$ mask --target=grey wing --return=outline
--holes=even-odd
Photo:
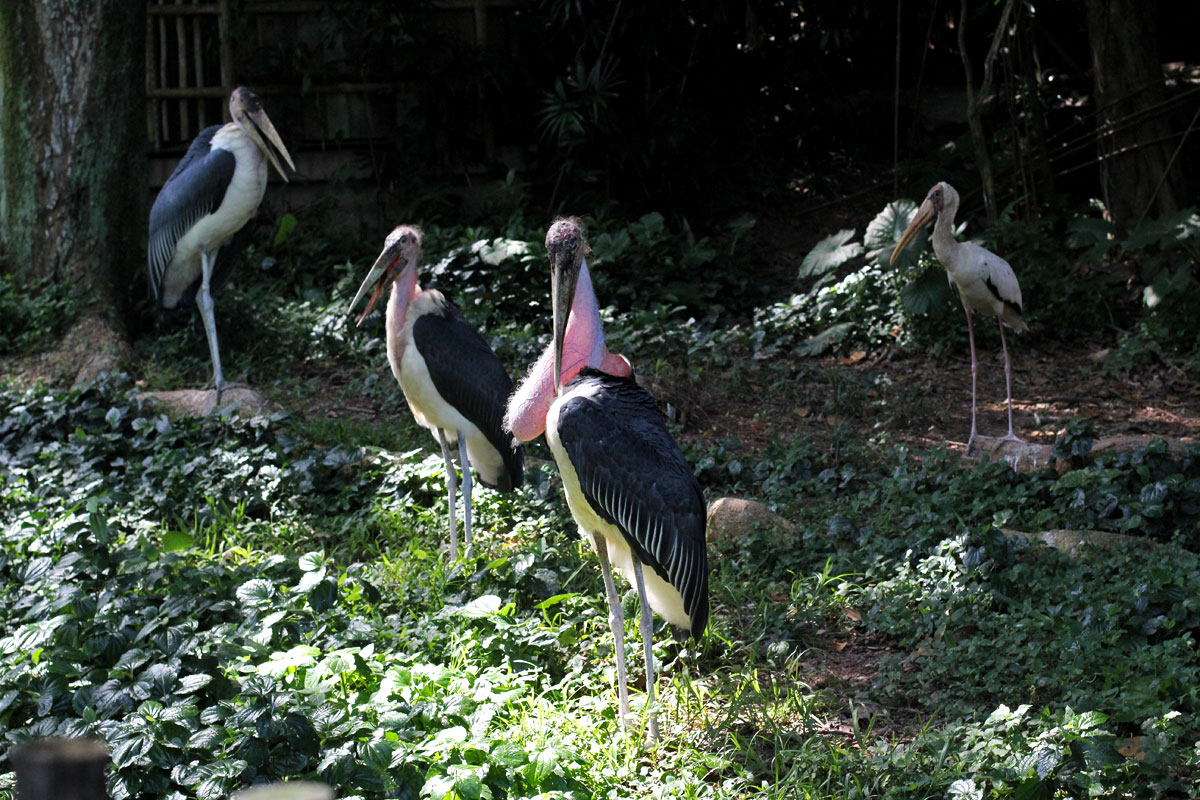
[[[514,447],[512,436],[504,431],[502,425],[508,398],[513,393],[513,385],[510,377],[490,346],[453,306],[446,302],[439,313],[423,314],[413,324],[412,335],[436,389],[443,398],[478,428],[501,455],[506,468],[507,480],[493,487],[503,490],[515,489],[522,484],[524,448],[519,445]]]
[[[620,393],[641,392],[650,402],[612,400],[610,395],[572,398],[564,403],[558,414],[558,433],[589,504],[604,519],[618,528],[638,558],[679,592],[691,623],[691,634],[698,639],[708,623],[708,571],[705,534],[707,514],[702,492],[682,453],[661,422],[661,418],[651,397],[630,381]]]
[[[200,219],[216,210],[223,200],[236,168],[236,159],[232,152],[222,149],[200,152],[208,147],[211,134],[207,129],[192,145],[188,153],[161,190],[151,209],[148,256],[148,273],[150,293],[156,304],[161,304],[161,293],[164,275],[174,256],[178,242]]]

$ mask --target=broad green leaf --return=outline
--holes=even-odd
[[[539,610],[545,610],[564,601],[578,596],[578,593],[565,593],[555,595],[537,604],[535,608]]]
[[[468,800],[478,800],[481,796],[483,792],[483,783],[477,775],[473,774],[469,774],[455,781],[454,787],[459,796]]]
[[[336,582],[330,578],[326,578],[317,584],[308,595],[308,602],[313,611],[321,613],[330,609],[335,605],[338,598],[338,591]]]
[[[540,787],[554,772],[559,762],[560,755],[557,749],[552,746],[538,752],[526,769],[526,776],[529,783],[534,787]]]
[[[164,721],[176,721],[198,717],[199,713],[199,709],[193,701],[174,704],[165,708],[161,716]]]
[[[318,648],[304,645],[298,645],[285,652],[272,653],[269,661],[258,665],[256,669],[260,675],[276,678],[281,677],[290,670],[301,667],[308,667],[314,665],[321,652]]]
[[[1104,724],[1108,718],[1103,712],[1093,710],[1080,713],[1074,720],[1074,728],[1079,731],[1086,731]]]
[[[851,259],[862,253],[863,247],[861,243],[849,241],[856,235],[854,229],[847,229],[822,239],[805,257],[799,269],[797,277],[801,279],[823,275],[841,266]]]
[[[529,760],[528,754],[525,749],[513,743],[505,741],[501,741],[494,744],[490,753],[491,760],[505,765],[510,768],[518,768],[525,765]]]
[[[959,779],[952,782],[947,792],[947,797],[951,800],[982,800],[983,796],[983,788],[976,785],[974,779]]]
[[[353,672],[355,668],[355,656],[358,651],[357,647],[330,652],[320,663],[331,673],[338,675],[347,672]]]
[[[277,247],[286,242],[298,224],[297,218],[292,213],[285,213],[280,219],[276,234],[273,241],[273,245]]]
[[[289,613],[285,610],[281,610],[279,611],[273,612],[263,617],[260,624],[265,629],[271,628],[286,617]]]
[[[115,741],[110,741],[112,762],[113,767],[118,768],[127,767],[136,763],[148,753],[153,743],[153,738],[147,734],[138,733]]]
[[[432,741],[435,748],[438,748],[453,744],[458,744],[466,741],[469,737],[469,733],[465,727],[456,725],[439,731]]]
[[[421,796],[427,796],[432,800],[443,800],[455,787],[455,780],[449,776],[442,774],[429,776],[421,790]]]
[[[171,552],[189,549],[193,547],[194,543],[194,537],[190,534],[181,531],[173,530],[168,530],[163,533],[162,540],[162,548],[164,552]]]
[[[324,580],[326,573],[323,567],[316,571],[306,572],[302,575],[297,587],[298,591],[306,594],[309,592]]]
[[[872,258],[882,254],[885,262],[915,215],[917,204],[908,199],[901,199],[888,203],[883,209],[868,225],[864,235],[864,245]],[[923,240],[919,237],[907,248],[919,252],[923,247]]]
[[[179,688],[176,690],[178,694],[189,694],[195,692],[208,685],[214,679],[211,675],[200,673],[194,673],[182,677],[179,681]]]
[[[207,749],[214,748],[226,739],[227,733],[225,729],[221,727],[208,727],[196,732],[189,737],[187,744],[187,748],[198,749]]]
[[[301,570],[305,572],[311,572],[323,569],[328,560],[325,554],[320,551],[311,551],[301,556],[298,561],[298,565]]]
[[[953,294],[943,270],[937,269],[927,269],[917,278],[903,287],[900,295],[902,304],[908,313],[918,315],[928,314],[945,307],[946,303],[952,299]]]
[[[239,586],[236,591],[236,595],[239,601],[250,606],[256,606],[263,605],[271,601],[275,596],[275,588],[273,583],[267,579],[257,578],[248,581]]]
[[[814,356],[821,355],[846,336],[855,326],[855,322],[842,322],[831,326],[825,330],[811,337],[797,346],[796,351],[799,355],[808,356]]]
[[[369,766],[380,771],[387,771],[390,766],[394,744],[385,739],[360,744],[358,750],[359,758]]]
[[[481,240],[474,243],[471,249],[483,263],[492,266],[497,266],[510,259],[519,259],[530,255],[536,251],[532,243],[520,240],[498,237],[492,240]]]
[[[457,615],[469,618],[481,618],[496,615],[502,607],[502,600],[497,595],[481,595],[453,612]]]
[[[151,654],[147,651],[139,648],[136,648],[125,651],[113,667],[114,670],[125,671],[132,671],[147,663],[151,659]]]

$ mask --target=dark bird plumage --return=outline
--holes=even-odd
[[[414,343],[423,357],[434,385],[440,395],[480,430],[504,460],[505,469],[495,475],[478,475],[485,486],[502,491],[511,491],[523,483],[523,448],[513,448],[511,436],[503,428],[504,405],[513,390],[512,380],[488,343],[467,321],[458,309],[442,296],[439,311],[424,314],[414,321],[412,331]]]
[[[708,623],[708,574],[705,536],[706,508],[702,491],[679,447],[669,433],[655,399],[631,378],[613,376],[587,367],[564,390],[557,416],[557,434],[576,472],[582,492],[595,513],[618,529],[639,560],[680,594],[692,636],[698,640]]]
[[[621,719],[628,725],[629,705],[624,645],[624,618],[612,575],[614,565],[638,590],[648,703],[653,704],[654,684],[651,610],[699,640],[708,624],[708,567],[706,549],[706,506],[699,486],[677,444],[668,432],[654,398],[633,380],[631,362],[605,347],[602,322],[585,257],[588,249],[577,219],[556,220],[546,235],[546,247],[551,265],[553,339],[509,401],[505,423],[519,441],[531,441],[543,433],[558,466],[569,508],[582,536],[591,542],[599,559],[614,640]],[[657,714],[649,712],[650,738],[658,738]]]
[[[168,309],[196,305],[201,312],[213,366],[217,403],[224,385],[211,295],[229,279],[235,259],[246,240],[245,225],[257,211],[266,188],[268,161],[287,179],[276,152],[294,169],[293,163],[255,93],[240,87],[232,93],[229,106],[233,121],[223,126],[211,126],[199,134],[160,191],[152,207],[149,220],[148,283],[150,297],[159,308]]]
[[[391,287],[385,314],[388,361],[417,423],[429,429],[439,441],[446,467],[451,558],[457,558],[458,544],[455,510],[457,486],[456,472],[448,445],[456,440],[459,445],[464,503],[464,536],[469,552],[472,542],[471,511],[472,467],[483,484],[501,491],[511,491],[522,484],[524,451],[502,428],[507,399],[513,389],[512,381],[487,341],[469,324],[459,310],[436,289],[422,290],[417,282],[421,252],[421,233],[416,227],[402,225],[394,228],[351,304],[352,311],[367,294],[371,296],[359,319],[360,324],[378,301],[386,287]]]

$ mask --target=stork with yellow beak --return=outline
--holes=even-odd
[[[1021,441],[1014,433],[1012,412],[1011,365],[1003,329],[1006,324],[1021,333],[1029,329],[1022,316],[1022,294],[1014,271],[1006,261],[990,251],[972,242],[958,242],[953,235],[954,220],[960,201],[957,191],[947,183],[939,182],[930,190],[891,254],[890,263],[894,265],[899,255],[918,233],[937,215],[932,239],[935,254],[946,270],[951,284],[956,291],[966,312],[970,345],[972,392],[971,428],[967,446],[968,452],[977,436],[976,413],[976,381],[978,366],[973,335],[972,314],[978,313],[996,318],[999,324],[1004,357],[1008,415],[1008,433],[1001,440]]]

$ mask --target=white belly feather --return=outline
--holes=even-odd
[[[234,154],[236,161],[235,171],[221,203],[215,211],[203,217],[182,236],[176,245],[175,253],[163,276],[163,307],[170,308],[175,306],[183,292],[201,275],[201,251],[206,250],[214,257],[216,250],[223,246],[255,215],[264,195],[268,177],[267,164],[257,146],[236,127],[229,134],[226,127],[213,136],[213,146],[229,150]]]
[[[407,309],[405,323],[398,337],[387,337],[388,358],[394,375],[399,383],[412,413],[418,424],[431,430],[436,438],[438,429],[443,431],[448,442],[457,442],[459,430],[466,436],[467,454],[473,468],[487,483],[500,484],[506,468],[502,456],[478,427],[441,396],[430,375],[428,367],[413,338],[412,327],[416,319],[439,308],[439,303],[444,301],[439,292],[427,291],[416,297]]]

